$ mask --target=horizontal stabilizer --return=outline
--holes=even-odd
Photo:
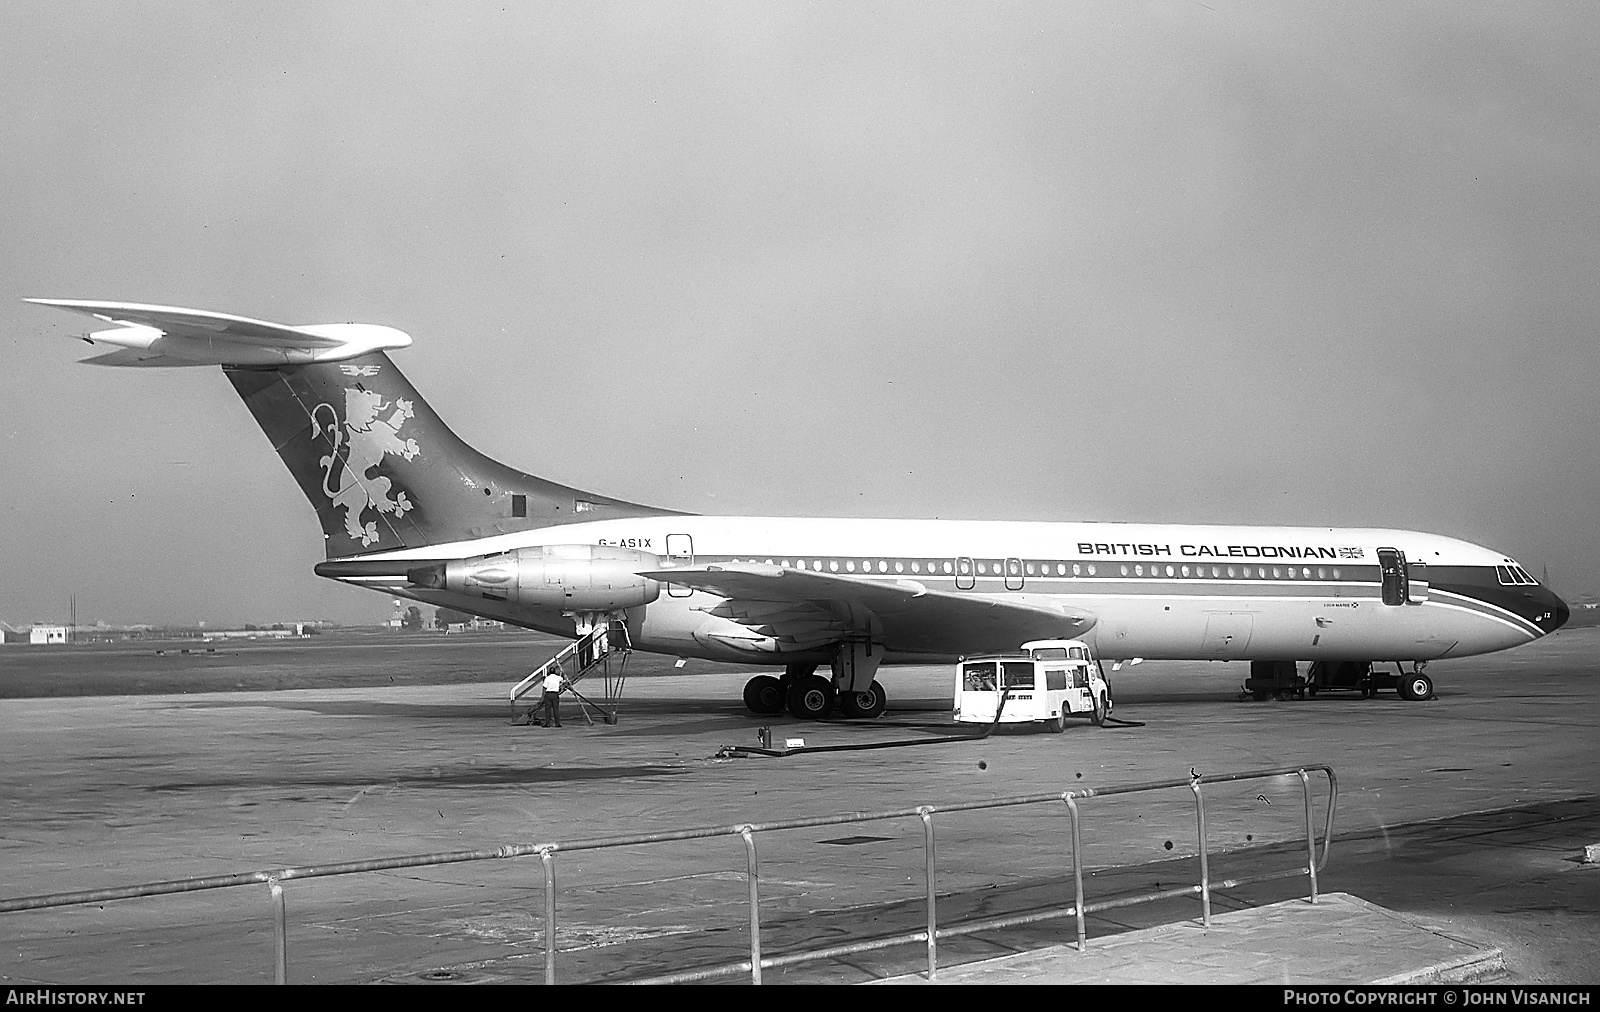
[[[190,367],[199,363],[134,348],[121,348],[117,350],[80,360],[80,364],[127,367]]]
[[[241,367],[260,366],[266,367],[340,361],[384,349],[410,346],[411,337],[390,327],[362,324],[286,325],[208,311],[130,303],[76,300],[28,299],[27,301],[83,313],[115,326],[83,337],[91,345],[105,345],[118,350],[87,360],[93,364],[140,367],[217,365]]]

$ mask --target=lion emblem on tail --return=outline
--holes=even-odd
[[[332,445],[332,452],[318,461],[324,470],[323,490],[333,504],[345,509],[344,527],[351,538],[368,547],[382,538],[375,520],[363,522],[363,515],[370,506],[383,514],[403,515],[415,507],[403,490],[390,497],[391,479],[371,473],[387,455],[397,455],[409,462],[421,452],[415,439],[400,437],[400,428],[415,415],[412,402],[400,398],[393,403],[394,411],[386,418],[379,417],[391,407],[380,394],[357,388],[345,388],[345,420],[341,429],[335,409],[325,402],[312,411],[313,436],[324,435]],[[323,412],[329,419],[323,424]]]

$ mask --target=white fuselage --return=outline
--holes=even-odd
[[[1196,659],[1425,660],[1495,651],[1530,641],[1548,632],[1535,591],[1556,602],[1542,587],[1501,587],[1494,574],[1513,561],[1487,549],[1452,538],[1404,530],[1035,522],[655,516],[574,524],[362,557],[375,560],[449,560],[541,545],[606,545],[653,553],[670,565],[752,562],[804,568],[852,579],[907,577],[936,590],[1069,606],[1096,617],[1085,638],[1103,658]],[[714,634],[721,619],[709,613],[722,599],[703,592],[671,587],[655,601],[627,612],[633,643],[640,649],[683,656],[776,663],[802,659],[778,652],[738,649]],[[500,605],[444,592],[409,589],[389,578],[347,578],[348,582],[570,636],[573,620],[558,610]],[[1409,602],[1385,604],[1378,550],[1396,549],[1414,563],[1425,563],[1431,587],[1419,582]],[[950,656],[897,654],[890,648],[886,662],[950,660]]]

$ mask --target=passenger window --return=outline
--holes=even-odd
[[[1065,690],[1067,687],[1067,679],[1065,669],[1047,669],[1045,673],[1047,690]]]
[[[1057,648],[1042,648],[1036,649],[1032,652],[1035,660],[1065,660],[1067,656],[1066,648],[1055,647]]]

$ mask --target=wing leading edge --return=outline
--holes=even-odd
[[[712,565],[641,573],[653,580],[690,587],[727,599],[728,605],[717,612],[773,636],[801,644],[820,633],[817,619],[827,616],[829,631],[868,636],[890,650],[909,653],[958,654],[1013,650],[1028,639],[1077,638],[1092,628],[1097,618],[1091,614],[1035,602],[932,590],[917,581],[843,577],[755,563]],[[790,624],[802,624],[804,628],[785,628]]]

